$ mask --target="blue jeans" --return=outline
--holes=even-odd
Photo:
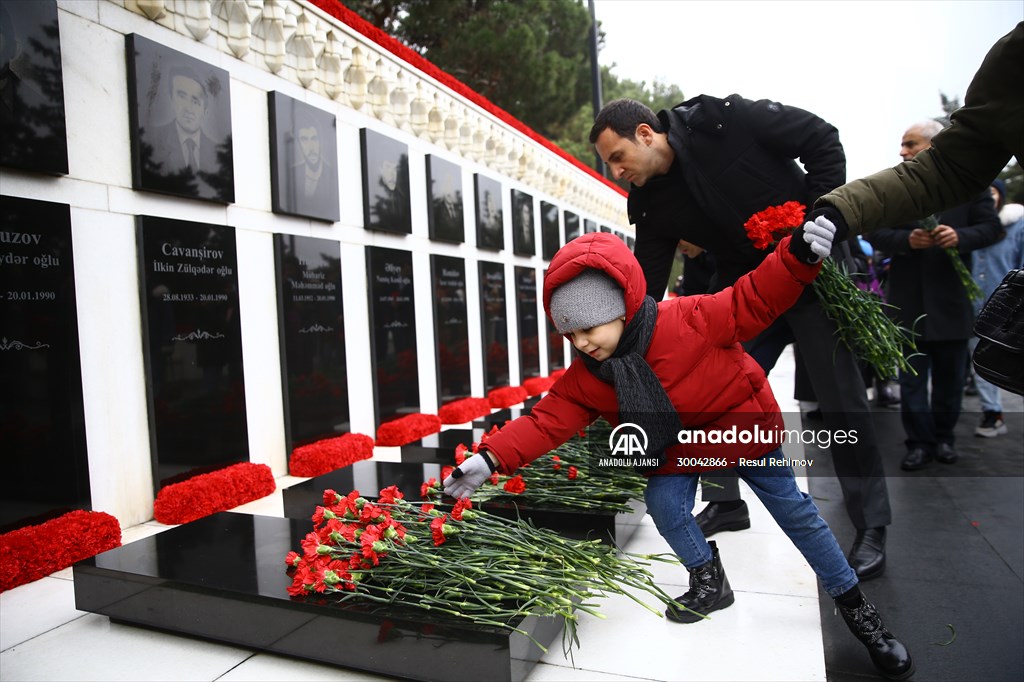
[[[761,465],[757,466],[738,466],[734,470],[748,484],[817,574],[829,595],[835,598],[857,585],[858,580],[826,522],[822,519],[812,499],[798,488],[791,467]],[[699,474],[650,476],[645,492],[647,509],[660,533],[689,570],[711,561],[711,549],[695,521],[692,513]],[[780,449],[769,454],[766,458],[782,456]]]

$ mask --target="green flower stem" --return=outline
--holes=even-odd
[[[880,376],[895,376],[899,369],[917,374],[908,362],[907,351],[916,352],[916,344],[913,332],[898,326],[884,310],[885,304],[876,296],[857,287],[844,270],[829,258],[824,261],[823,266],[813,286],[826,313],[837,325],[837,333],[843,343],[860,358],[874,368]]]

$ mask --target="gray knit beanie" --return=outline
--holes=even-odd
[[[588,268],[576,277],[555,289],[550,298],[550,312],[553,324],[559,333],[564,334],[574,330],[587,329],[607,323],[626,314],[623,290],[616,282],[599,270]]]

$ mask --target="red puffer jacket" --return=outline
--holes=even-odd
[[[695,471],[693,459],[724,459],[734,467],[738,458],[756,459],[779,447],[783,418],[763,371],[738,343],[754,337],[797,300],[805,285],[812,281],[821,267],[802,264],[788,250],[788,236],[756,269],[741,277],[733,286],[712,295],[681,297],[658,302],[658,318],[645,358],[678,411],[684,428],[710,431],[746,430],[754,435],[772,433],[767,442],[755,440],[746,444],[691,443],[715,438],[689,438],[690,443],[676,445],[666,450],[666,463],[655,474]],[[502,472],[509,473],[558,446],[602,415],[613,425],[618,424],[618,404],[613,386],[596,377],[578,357],[529,414],[514,420],[486,441],[487,449],[497,457]],[[554,257],[544,279],[543,305],[549,317],[552,292],[587,268],[599,268],[623,287],[628,325],[646,296],[646,283],[639,263],[622,241],[610,233],[586,233],[563,247]]]

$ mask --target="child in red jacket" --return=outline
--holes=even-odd
[[[884,627],[876,610],[859,591],[858,579],[810,497],[798,489],[792,469],[781,462],[782,416],[763,372],[738,343],[755,336],[791,305],[819,271],[821,259],[830,253],[834,227],[822,218],[783,240],[758,268],[739,279],[734,286],[712,295],[673,298],[658,303],[646,295],[646,284],[639,263],[621,240],[608,233],[592,233],[576,238],[557,252],[545,276],[544,308],[557,330],[571,340],[578,357],[528,415],[515,419],[480,445],[480,456],[469,457],[443,482],[446,494],[466,498],[496,470],[508,473],[557,447],[602,415],[613,424],[630,425],[646,439],[647,508],[659,531],[690,572],[689,590],[675,600],[683,608],[669,607],[665,616],[676,622],[693,623],[735,601],[715,543],[705,539],[691,514],[700,470],[734,466],[814,569],[852,631],[867,648],[875,665],[889,678],[905,679],[913,673],[913,661],[905,646]],[[706,436],[740,432],[749,436],[727,441]]]

